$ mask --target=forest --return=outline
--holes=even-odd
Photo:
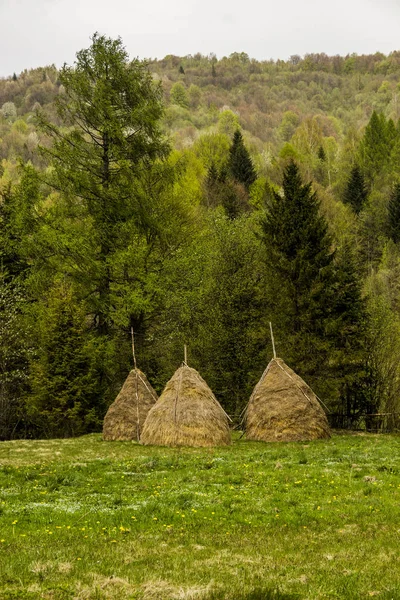
[[[0,79],[0,439],[70,437],[101,430],[102,420],[132,366],[131,327],[134,331],[138,364],[159,393],[182,359],[184,343],[188,346],[188,362],[201,373],[237,426],[252,390],[272,356],[270,321],[273,327],[277,352],[318,394],[334,427],[395,430],[400,423],[400,53],[340,57],[315,54],[275,61],[256,61],[243,52],[218,59],[212,54],[143,61],[129,58],[122,41],[95,34],[89,48],[77,52],[75,64],[58,70],[52,65]]]

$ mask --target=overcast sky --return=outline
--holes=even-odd
[[[303,55],[309,52],[324,52],[330,55],[335,54],[389,52],[400,48],[400,0],[258,0],[88,0],[0,0],[0,76],[7,76],[25,69],[54,63],[59,67],[65,62],[72,65],[77,51],[90,45],[90,37],[95,31],[113,37],[121,37],[131,57],[148,58],[161,58],[168,54],[185,55],[199,52],[206,54],[213,52],[220,58],[233,52],[245,52],[257,59],[279,58],[286,59],[293,54]]]

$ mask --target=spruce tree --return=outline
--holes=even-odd
[[[26,275],[31,266],[31,257],[27,257],[27,242],[31,239],[37,224],[34,215],[34,207],[40,198],[38,175],[32,166],[26,165],[23,170],[20,182],[13,189],[11,185],[5,186],[4,191],[0,191],[0,269],[6,279],[10,281],[18,279],[21,284]]]
[[[389,234],[392,240],[396,243],[400,242],[400,183],[395,185],[395,186],[391,194],[388,205],[388,222]]]
[[[359,275],[360,271],[353,244],[346,240],[336,255],[334,265],[334,276],[331,290],[332,294],[332,300],[330,317],[326,329],[326,337],[331,342],[330,360],[332,372],[338,385],[340,395],[335,410],[346,416],[347,423],[350,423],[362,413],[370,410],[367,390],[368,382],[366,350],[367,340],[367,325],[368,321],[365,300],[362,293],[362,281]]]
[[[28,388],[28,358],[31,353],[31,331],[27,328],[23,313],[26,307],[25,291],[17,281],[6,280],[4,274],[0,271],[0,440],[10,439],[24,436],[23,427],[23,417],[24,413],[23,398]]]
[[[322,145],[320,145],[318,149],[317,155],[319,160],[322,162],[325,162],[326,160],[326,154],[324,149]]]
[[[89,335],[86,329],[81,309],[76,302],[67,286],[62,284],[59,289],[54,287],[48,294],[48,300],[37,305],[39,328],[36,354],[32,358],[30,366],[30,381],[31,391],[27,398],[27,411],[36,434],[46,437],[68,437],[98,430],[106,410],[106,406],[104,400],[106,381],[96,376],[101,367],[102,354],[99,350],[100,338]]]
[[[222,206],[228,218],[231,220],[235,219],[249,208],[248,203],[248,195],[243,185],[228,178],[224,167],[218,170],[213,160],[208,170],[207,175],[204,181],[204,192],[205,202],[208,207]]]
[[[344,332],[351,318],[346,315],[349,307],[345,296],[337,296],[344,275],[338,269],[326,220],[320,212],[318,198],[311,188],[311,183],[303,184],[298,167],[292,161],[284,171],[282,195],[274,191],[262,221],[262,239],[266,248],[265,261],[269,276],[270,318],[275,322],[277,347],[279,353],[327,398],[336,398],[340,391],[330,361],[335,356],[335,372],[341,359]],[[347,353],[352,353],[352,343],[348,343]]]
[[[360,143],[359,155],[359,159],[366,177],[371,186],[378,175],[380,176],[390,162],[390,155],[395,141],[396,133],[396,128],[391,120],[387,121],[385,115],[377,112],[373,110],[369,123],[367,124],[363,138]]]
[[[283,180],[283,197],[273,190],[271,201],[266,211],[262,224],[264,241],[270,253],[270,263],[276,274],[288,288],[292,327],[296,331],[301,331],[305,325],[312,325],[314,304],[314,296],[323,293],[323,280],[333,261],[333,255],[331,251],[331,241],[325,219],[319,212],[319,202],[316,195],[311,189],[311,183],[303,185],[297,165],[292,161],[285,170]]]
[[[212,161],[208,169],[207,174],[204,180],[204,192],[205,202],[208,207],[214,207],[218,205],[219,195],[220,190],[219,173],[216,165],[214,161]]]
[[[359,166],[355,165],[352,169],[343,196],[343,202],[350,205],[357,215],[363,208],[366,202],[368,196],[368,192],[362,172]]]
[[[232,144],[229,151],[229,158],[228,167],[231,177],[236,181],[244,185],[248,191],[251,185],[251,184],[255,182],[257,175],[249,153],[244,144],[242,135],[240,131],[236,130],[234,134]]]

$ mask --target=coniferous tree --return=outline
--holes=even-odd
[[[384,114],[373,111],[369,122],[366,127],[365,132],[360,144],[359,155],[363,170],[370,185],[372,185],[377,176],[380,176],[390,162],[390,157],[395,141],[397,133],[395,125],[391,119],[387,120]]]
[[[59,78],[66,91],[57,100],[58,115],[69,128],[60,128],[50,123],[42,116],[41,123],[43,130],[53,137],[54,143],[50,149],[41,149],[51,162],[53,169],[48,182],[72,202],[78,198],[77,208],[84,211],[92,225],[85,244],[95,250],[91,260],[86,262],[89,309],[95,317],[96,328],[101,335],[107,335],[112,325],[112,285],[115,278],[120,279],[120,274],[114,274],[111,263],[120,244],[121,229],[130,227],[132,236],[145,235],[154,223],[151,217],[153,195],[159,187],[152,180],[152,172],[157,169],[157,182],[167,181],[167,172],[161,177],[161,162],[169,150],[160,128],[160,119],[163,113],[161,88],[155,85],[146,65],[136,60],[130,61],[120,39],[114,40],[94,34],[91,47],[78,52],[75,67],[64,66]]]
[[[71,303],[82,308],[81,322],[61,319],[62,331],[54,323],[54,336],[76,337],[76,328],[80,328],[84,344],[93,337],[96,341],[98,369],[91,369],[90,362],[83,362],[70,386],[66,404],[74,412],[74,391],[86,377],[87,387],[98,391],[97,404],[103,407],[111,401],[130,364],[124,349],[128,349],[130,326],[142,334],[152,317],[161,312],[165,297],[157,282],[164,266],[171,258],[184,238],[188,212],[184,203],[171,187],[176,173],[167,160],[170,149],[160,125],[163,109],[161,87],[154,82],[146,64],[136,60],[130,61],[120,39],[114,40],[95,34],[89,48],[78,52],[74,67],[64,66],[59,77],[66,93],[59,95],[57,102],[58,115],[63,124],[60,128],[41,116],[42,129],[53,138],[53,146],[41,149],[53,168],[47,171],[47,182],[56,190],[55,201],[43,207],[44,232],[52,252],[47,263],[54,286],[66,280],[71,284]],[[49,365],[54,349],[50,343],[42,345],[46,355],[39,357],[43,365]],[[71,353],[59,358],[62,364],[73,361]],[[52,381],[58,373],[50,372],[48,390],[50,399]]]
[[[356,214],[359,214],[365,205],[368,196],[368,192],[364,177],[359,166],[355,165],[352,169],[343,196],[343,202],[350,205]]]
[[[276,323],[277,349],[301,375],[305,375],[325,397],[335,398],[339,392],[329,360],[334,353],[339,352],[342,345],[341,337],[347,324],[345,295],[338,301],[338,290],[340,278],[335,261],[335,254],[332,250],[332,241],[325,218],[319,213],[319,202],[309,183],[303,184],[298,168],[292,161],[285,170],[283,180],[283,196],[274,191],[262,221],[262,237],[266,250],[266,265],[269,272],[271,307],[271,319]]]
[[[218,200],[220,188],[219,174],[218,169],[214,161],[212,161],[208,169],[207,174],[204,181],[204,190],[205,202],[208,207],[214,207],[218,205]]]
[[[250,155],[244,144],[243,137],[240,131],[236,130],[234,134],[232,144],[229,151],[228,169],[231,176],[234,180],[244,185],[247,190],[249,190],[250,186],[258,178]]]
[[[225,167],[218,170],[213,160],[208,170],[204,183],[204,190],[205,202],[208,207],[222,206],[227,216],[230,220],[234,220],[240,215],[248,210],[248,195],[243,185],[233,180],[229,179]]]
[[[326,333],[327,339],[331,341],[330,361],[333,373],[338,384],[340,394],[337,405],[333,408],[346,417],[347,423],[351,425],[360,415],[370,410],[369,394],[367,390],[369,383],[366,353],[368,320],[365,300],[362,293],[362,282],[359,274],[360,270],[356,257],[353,244],[346,240],[336,255],[334,265],[334,279],[331,290],[332,296],[331,314],[327,324]]]
[[[400,185],[398,182],[395,186],[391,194],[388,205],[388,221],[389,233],[392,240],[396,243],[400,242]]]
[[[314,192],[312,192],[310,183],[303,185],[297,165],[292,161],[285,170],[283,180],[283,197],[274,191],[262,223],[265,244],[271,253],[271,264],[276,273],[287,285],[290,292],[290,310],[292,314],[291,322],[295,331],[299,331],[303,328],[305,319],[311,324],[312,318],[304,308],[312,308],[314,295],[323,292],[321,285],[324,272],[331,267],[333,259],[326,221],[319,212],[319,202]]]
[[[216,165],[214,161],[212,161],[208,169],[207,176],[207,180],[211,185],[216,183],[219,179],[219,173]]]
[[[88,335],[84,325],[82,311],[66,287],[62,284],[58,289],[54,286],[47,301],[38,306],[40,328],[38,334],[38,347],[30,365],[31,381],[31,390],[27,398],[26,409],[36,434],[46,437],[67,437],[98,430],[106,410],[104,395],[107,382],[96,375],[96,371],[101,371],[102,353],[98,351],[99,338]]]
[[[18,281],[12,281],[0,272],[0,440],[10,439],[24,435],[24,405],[22,400],[23,394],[28,390],[28,359],[30,351],[30,346],[28,332],[30,333],[23,318],[23,312],[26,305],[23,288]]]
[[[322,162],[325,162],[326,160],[326,154],[324,149],[322,145],[320,145],[318,149],[317,155],[319,160]]]

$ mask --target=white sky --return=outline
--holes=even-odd
[[[369,53],[380,51],[386,54],[400,48],[400,0],[151,0],[19,0],[0,0],[0,76],[7,76],[25,69],[54,63],[59,67],[65,62],[72,65],[77,51],[90,45],[90,37],[95,31],[113,37],[120,36],[131,57],[148,58],[161,58],[168,54],[182,55],[214,52],[218,58],[233,52],[245,52],[257,59],[279,58],[286,59],[293,54],[303,55],[308,52],[324,52],[328,54]]]

